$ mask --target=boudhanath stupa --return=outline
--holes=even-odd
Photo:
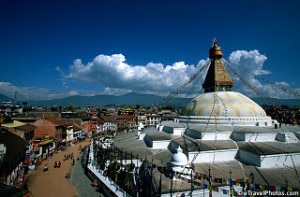
[[[222,50],[215,39],[209,51],[210,64],[203,85],[204,92],[191,100],[180,115],[173,121],[163,121],[154,127],[147,127],[137,133],[129,133],[118,135],[114,138],[114,146],[118,149],[126,152],[147,162],[148,171],[139,172],[151,178],[150,190],[151,196],[159,195],[164,196],[231,196],[236,195],[245,196],[254,192],[268,196],[277,192],[299,192],[300,184],[300,145],[299,138],[300,130],[299,126],[287,125],[281,125],[266,114],[265,110],[251,99],[241,93],[233,91],[234,82],[224,66]]]

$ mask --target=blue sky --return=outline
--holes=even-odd
[[[3,0],[0,4],[0,23],[1,27],[0,36],[0,93],[12,97],[17,90],[19,100],[34,100],[60,98],[73,95],[88,95],[111,94],[117,95],[132,92],[166,95],[176,89],[201,68],[208,59],[208,51],[212,44],[212,39],[216,37],[223,50],[224,58],[240,71],[240,76],[246,79],[251,86],[264,95],[280,98],[298,98],[300,87],[299,70],[300,62],[298,46],[300,46],[300,27],[299,23],[300,15],[300,2],[296,0],[255,0],[247,1],[229,0],[225,1],[187,0],[183,1],[175,0],[104,0],[100,1],[84,0],[46,0],[42,1],[34,0]],[[199,80],[193,82],[192,94],[202,94],[201,86],[205,73],[202,73]],[[235,91],[240,91],[249,96],[253,94],[236,78]],[[284,91],[279,92],[276,88]]]

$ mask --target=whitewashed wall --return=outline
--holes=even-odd
[[[190,153],[188,155],[189,162],[198,163],[209,162],[213,162],[230,161],[235,160],[235,157],[237,153],[237,149],[229,149],[225,150],[207,151],[202,151],[199,153],[196,152]],[[193,160],[195,156],[196,154],[196,156],[195,160]]]
[[[168,149],[168,145],[169,145],[171,140],[164,140],[160,141],[153,141],[152,144],[153,144],[152,147],[154,149]]]
[[[293,168],[294,165],[299,166],[300,164],[300,153],[296,153],[292,154],[288,154],[272,155],[265,155],[260,157],[261,161],[261,167],[267,168],[272,167],[278,167],[289,166]],[[293,163],[294,161],[294,164]]]
[[[226,140],[230,139],[231,133],[230,131],[225,131],[227,132],[203,132],[202,135],[202,140]]]
[[[277,133],[245,133],[246,137],[245,141],[254,142],[259,142],[274,141],[276,137]]]

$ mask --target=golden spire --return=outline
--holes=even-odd
[[[223,56],[221,47],[217,45],[217,41],[215,37],[213,40],[212,48],[210,48],[209,53],[209,58],[211,59],[211,63],[209,68],[205,79],[203,84],[204,92],[225,91],[230,91],[232,90],[233,82],[229,74],[225,68],[221,60],[222,56]]]

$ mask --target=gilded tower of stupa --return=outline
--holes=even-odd
[[[203,85],[204,92],[226,91],[230,91],[232,90],[233,82],[229,74],[225,68],[221,60],[222,56],[223,56],[221,47],[217,45],[217,40],[215,39],[214,38],[212,48],[210,48],[209,53],[209,58],[211,59],[211,63]]]

